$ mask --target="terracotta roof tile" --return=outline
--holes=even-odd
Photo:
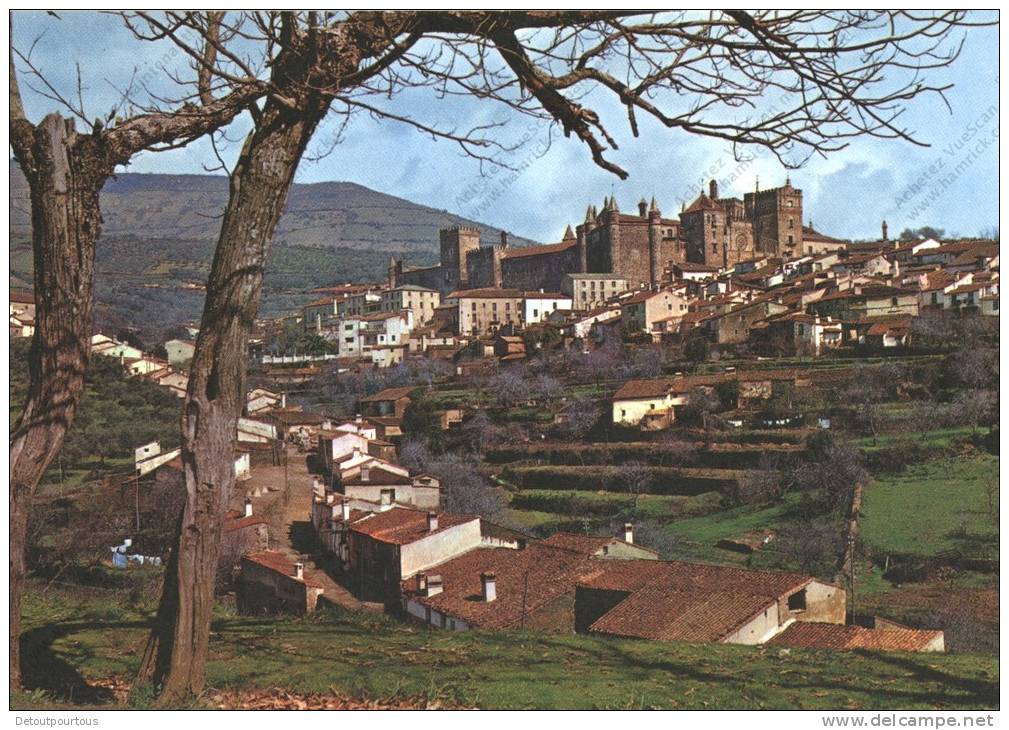
[[[590,571],[596,561],[581,553],[534,542],[524,549],[494,548],[475,549],[426,572],[442,576],[444,592],[428,597],[417,594],[415,579],[408,579],[402,583],[405,596],[437,611],[463,620],[472,627],[483,629],[502,629],[518,625],[530,613],[559,597],[573,591],[578,577]],[[481,600],[481,573],[492,572],[496,578],[496,600],[488,603]]]
[[[479,519],[477,516],[451,513],[442,513],[438,515],[438,529],[430,532],[427,527],[427,512],[398,507],[355,522],[351,527],[352,531],[366,535],[378,541],[391,544],[404,545],[446,529]]]
[[[551,254],[564,252],[577,246],[577,240],[572,240],[559,243],[508,249],[502,255],[502,259],[510,259]]]
[[[870,629],[858,626],[810,622],[795,622],[767,643],[770,645],[803,648],[813,648],[843,650],[861,649],[883,651],[923,651],[937,639],[943,636],[943,631],[902,628]]]

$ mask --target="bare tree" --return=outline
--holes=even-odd
[[[674,432],[664,431],[657,440],[657,444],[662,464],[670,466],[685,466],[695,463],[699,456],[699,451],[696,443],[682,438]]]
[[[647,494],[653,482],[653,470],[646,464],[639,461],[629,461],[617,467],[618,477],[622,490],[632,495],[632,510],[637,511],[639,498],[643,494]]]
[[[411,125],[425,133],[456,143],[465,153],[486,161],[508,148],[491,137],[493,126],[462,133],[392,111],[383,102],[401,88],[428,86],[444,96],[469,95],[502,103],[517,113],[554,122],[585,145],[597,165],[625,179],[627,172],[606,156],[618,143],[598,112],[583,104],[594,87],[616,98],[626,110],[631,134],[638,135],[638,115],[648,115],[668,128],[727,141],[738,154],[749,144],[769,149],[787,165],[797,166],[812,154],[842,149],[851,137],[864,134],[917,141],[898,121],[905,104],[914,97],[946,89],[923,81],[923,72],[948,64],[960,50],[950,31],[976,23],[963,12],[936,13],[811,11],[638,13],[623,11],[544,11],[499,13],[483,12],[255,14],[251,21],[266,42],[271,60],[269,94],[262,110],[255,106],[255,126],[231,175],[231,193],[212,270],[183,419],[187,502],[169,569],[157,629],[142,670],[162,682],[164,702],[202,689],[220,520],[231,489],[230,448],[244,383],[245,342],[259,302],[263,261],[296,168],[314,130],[333,103],[344,118],[359,112]],[[152,35],[182,44],[181,31],[196,28],[209,40],[202,52],[186,46],[200,72],[201,87],[246,76],[244,61],[191,13],[141,14]],[[86,337],[61,337],[65,352],[86,358]],[[755,112],[755,100],[778,94],[782,100],[763,113]],[[97,236],[97,215],[80,219],[87,236]],[[75,295],[66,311],[71,317],[86,314]],[[892,81],[899,67],[917,71],[906,82]],[[229,59],[229,72],[212,64],[217,55]],[[91,185],[90,209],[97,212],[97,186]],[[73,291],[74,270],[63,288]],[[53,395],[74,394],[73,386]],[[36,285],[56,285],[43,277]],[[90,284],[84,294],[90,308]]]
[[[20,606],[25,572],[24,541],[31,501],[38,481],[60,449],[83,392],[85,371],[90,351],[95,248],[102,227],[98,194],[113,171],[143,150],[178,147],[226,125],[265,91],[254,76],[237,78],[230,91],[219,97],[206,85],[193,95],[162,103],[125,118],[117,107],[104,119],[87,120],[79,87],[76,101],[53,86],[27,53],[10,48],[9,91],[11,147],[29,185],[31,203],[36,323],[29,360],[31,383],[25,403],[10,435],[9,501],[10,505],[10,686],[20,686]],[[15,56],[45,96],[73,114],[50,113],[37,123],[28,120],[22,101]],[[196,21],[205,32],[214,22],[204,17]],[[90,128],[78,132],[76,122],[83,122]],[[206,51],[186,45],[195,55]]]

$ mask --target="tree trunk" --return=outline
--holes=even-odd
[[[83,392],[92,326],[92,293],[96,242],[100,231],[99,191],[113,168],[92,138],[76,134],[73,122],[51,113],[35,128],[21,130],[19,161],[30,187],[34,260],[35,327],[29,360],[31,387],[10,438],[9,525],[10,688],[20,688],[20,608],[26,571],[25,544],[28,519],[36,486],[61,447]]]
[[[314,101],[307,111],[295,113],[270,101],[256,130],[249,136],[231,178],[230,194],[208,284],[205,306],[191,369],[182,419],[182,457],[187,495],[176,537],[176,546],[168,562],[161,604],[138,677],[138,684],[151,680],[161,689],[159,701],[166,705],[203,691],[222,520],[228,506],[234,481],[233,463],[237,420],[244,406],[248,340],[258,309],[268,249],[299,162],[314,129],[325,114],[329,102]]]

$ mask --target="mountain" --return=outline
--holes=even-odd
[[[154,341],[175,324],[200,318],[204,295],[202,287],[207,277],[228,192],[228,178],[210,175],[172,175],[124,173],[109,181],[102,192],[103,233],[97,251],[96,298],[96,326],[102,328],[135,327]],[[261,314],[270,317],[295,310],[314,297],[310,289],[342,282],[384,280],[390,256],[404,259],[408,265],[428,265],[438,262],[439,228],[460,225],[480,227],[483,241],[499,241],[499,229],[347,182],[294,184],[267,263]],[[15,162],[10,164],[10,285],[29,289],[32,284],[32,260],[28,185]],[[514,246],[533,245],[528,239],[512,238]]]
[[[480,227],[484,241],[499,241],[500,230],[447,212],[420,205],[349,182],[294,184],[276,234],[276,244],[313,248],[345,248],[371,251],[437,253],[439,228],[457,225]],[[102,193],[103,238],[135,237],[165,240],[214,241],[218,235],[221,214],[227,201],[228,178],[218,175],[173,175],[123,173],[108,181]],[[11,236],[21,238],[30,237],[30,211],[27,184],[16,163],[10,162]],[[520,246],[533,244],[528,239],[514,238],[512,244]]]

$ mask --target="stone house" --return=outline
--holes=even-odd
[[[840,587],[800,574],[750,570],[678,561],[622,561],[601,562],[598,571],[578,582],[575,600],[576,628],[578,632],[632,638],[700,642],[758,644],[767,642],[796,621],[844,624],[847,594]]]
[[[597,309],[629,288],[627,279],[612,274],[602,273],[583,273],[573,272],[565,275],[561,284],[561,292],[572,298],[571,309],[576,312],[586,312]]]
[[[393,417],[401,420],[410,403],[413,395],[419,389],[415,386],[403,386],[384,389],[374,394],[360,398],[358,402],[360,411],[366,417],[374,423],[376,417]]]
[[[195,352],[196,342],[191,340],[173,339],[165,342],[164,346],[167,353],[167,358],[170,365],[174,367],[181,367],[186,363],[192,361]]]
[[[599,570],[599,566],[611,560],[622,562],[619,558],[648,562],[657,558],[654,552],[615,538],[558,533],[542,541],[529,541],[517,549],[488,547],[474,550],[415,575],[412,580],[404,580],[402,587],[402,607],[408,618],[416,622],[453,631],[527,629],[566,633],[574,632],[575,586],[578,580]]]
[[[384,512],[370,513],[350,522],[346,527],[348,547],[347,567],[353,588],[362,599],[380,601],[395,605],[399,603],[401,582],[420,572],[477,548],[481,543],[480,518],[476,516],[434,512],[395,507]]]
[[[641,291],[620,302],[621,314],[621,324],[626,332],[653,332],[656,323],[674,316],[686,314],[688,307],[688,300],[683,296],[675,292],[666,290],[656,292],[650,291]]]
[[[413,312],[413,321],[419,325],[425,324],[433,318],[436,309],[440,306],[441,299],[439,291],[430,288],[414,285],[403,285],[381,292],[381,312],[400,312],[404,310],[409,310]]]
[[[303,563],[294,561],[284,554],[276,551],[260,551],[243,556],[241,562],[241,572],[237,596],[238,609],[241,613],[252,615],[286,613],[300,615],[313,613],[324,590],[324,584],[316,578],[314,571],[306,570]]]
[[[391,469],[388,464],[378,463],[362,464],[359,468],[348,470],[340,476],[337,490],[346,498],[379,504],[392,504],[422,510],[439,510],[441,503],[440,480],[430,475],[404,475],[397,469]]]

